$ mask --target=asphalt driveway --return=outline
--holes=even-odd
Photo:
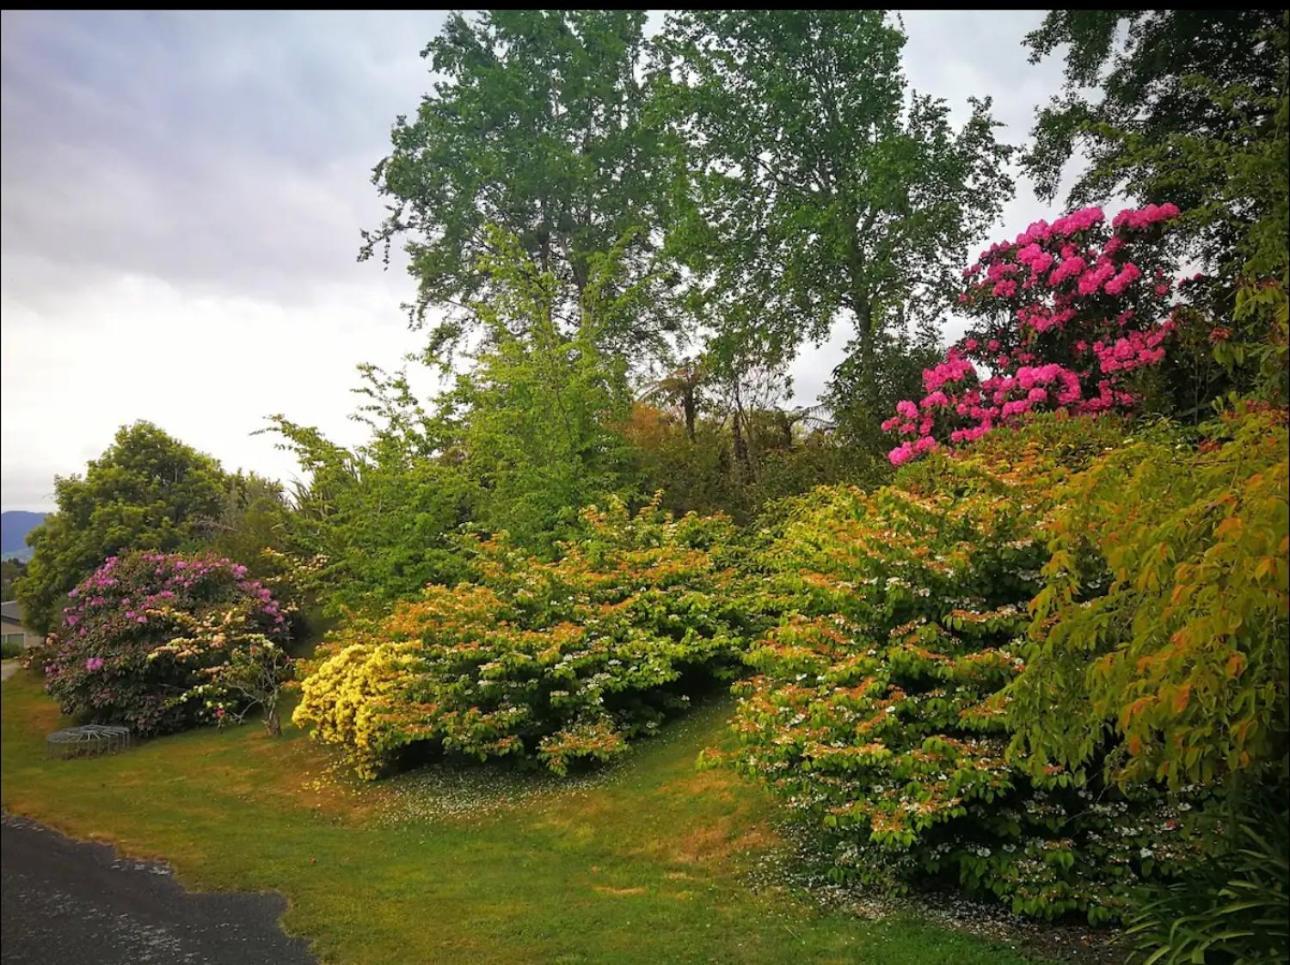
[[[303,940],[288,938],[277,924],[287,902],[278,894],[206,894],[185,892],[164,865],[119,857],[111,846],[77,842],[32,821],[5,814],[0,821],[0,957],[4,963],[98,963],[102,965],[144,965],[148,963],[210,963],[214,965],[249,965],[260,962],[292,965],[316,962]]]

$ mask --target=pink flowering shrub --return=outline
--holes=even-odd
[[[266,653],[279,676],[286,676],[281,646],[287,635],[287,615],[269,590],[247,575],[246,567],[217,557],[144,552],[109,558],[69,594],[71,605],[64,609],[60,627],[35,656],[45,673],[47,691],[59,701],[63,712],[103,723],[126,724],[138,736],[177,731],[206,719],[215,720],[241,707],[226,704],[222,685],[230,666],[244,668],[248,654],[257,660]]]
[[[882,427],[902,438],[888,456],[896,466],[943,446],[973,442],[1000,425],[1015,425],[1031,412],[1060,410],[1079,415],[1131,409],[1140,399],[1134,388],[1137,373],[1164,360],[1167,340],[1177,326],[1176,284],[1159,242],[1168,224],[1181,213],[1172,203],[1119,212],[1108,226],[1101,208],[1092,207],[1071,213],[1051,224],[1039,220],[1012,241],[994,244],[964,273],[969,285],[959,302],[979,323],[934,367],[924,371],[925,396],[917,403],[906,399]]]

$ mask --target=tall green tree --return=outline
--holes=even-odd
[[[1219,257],[1238,246],[1239,225],[1276,197],[1263,191],[1232,192],[1232,152],[1246,152],[1255,142],[1274,135],[1278,103],[1286,93],[1285,13],[1275,9],[1059,10],[1049,12],[1041,26],[1024,38],[1034,63],[1061,52],[1064,62],[1065,87],[1037,114],[1033,141],[1022,162],[1044,199],[1056,198],[1067,162],[1080,154],[1089,161],[1076,176],[1067,198],[1070,206],[1101,203],[1123,193],[1145,202],[1172,201],[1182,209],[1204,252]]]
[[[924,394],[923,371],[938,364],[945,355],[938,339],[919,333],[909,333],[896,328],[879,332],[875,339],[874,396],[881,411],[893,411],[900,400],[921,398]],[[871,452],[881,450],[890,438],[874,421],[858,387],[865,373],[859,366],[859,357],[852,355],[841,362],[834,370],[823,401],[832,413],[838,436],[846,444]]]
[[[552,316],[569,331],[577,327],[581,295],[591,281],[593,257],[626,239],[623,254],[630,279],[652,276],[659,179],[662,175],[659,140],[646,118],[646,97],[638,74],[643,62],[645,13],[636,11],[495,10],[469,18],[455,13],[422,54],[441,77],[413,118],[399,116],[392,131],[392,153],[376,166],[373,181],[388,200],[389,215],[378,229],[367,234],[360,257],[368,257],[402,237],[419,290],[412,320],[422,324],[430,307],[448,313],[432,330],[427,355],[441,362],[477,328],[469,304],[492,293],[493,276],[479,265],[481,256],[496,254],[486,226],[498,225],[515,238],[528,258],[558,282]],[[617,346],[658,347],[660,331],[673,324],[674,316],[662,310],[666,292],[660,281],[660,290],[636,317],[605,325],[600,337]]]
[[[377,611],[431,583],[453,583],[467,575],[457,538],[467,522],[487,532],[508,531],[516,542],[530,550],[546,551],[585,505],[613,493],[632,494],[635,477],[620,427],[630,403],[624,360],[600,352],[599,320],[633,314],[649,287],[625,282],[622,246],[591,257],[576,330],[565,333],[554,314],[561,284],[553,273],[541,270],[513,235],[489,225],[486,242],[493,254],[481,258],[492,296],[470,303],[470,322],[481,335],[467,367],[427,408],[417,397],[404,374],[388,376],[371,365],[361,365],[363,403],[354,417],[372,430],[368,441],[351,450],[330,440],[316,428],[273,415],[270,428],[297,457],[307,479],[296,486],[287,525],[294,556],[315,569],[318,594],[328,612]]]
[[[288,515],[290,510],[280,483],[251,472],[239,471],[226,479],[218,512],[202,524],[208,548],[220,556],[246,565],[253,576],[262,579],[276,575],[279,569],[272,554],[283,550]]]
[[[945,101],[909,91],[900,66],[904,34],[882,11],[811,10],[807,11],[688,11],[671,17],[658,44],[657,80],[660,103],[687,151],[686,180],[670,223],[669,245],[693,272],[698,303],[718,331],[712,346],[714,359],[752,359],[778,365],[808,339],[821,340],[844,315],[855,329],[848,351],[857,360],[859,393],[876,417],[878,340],[882,330],[894,325],[902,310],[911,324],[935,316],[957,281],[969,244],[996,219],[1013,188],[1005,168],[1011,149],[997,141],[988,101],[971,100],[971,117],[956,130]]]
[[[620,430],[631,404],[624,358],[601,352],[603,319],[630,315],[646,296],[645,288],[626,282],[622,247],[590,258],[580,323],[572,333],[562,332],[555,316],[560,279],[531,258],[516,237],[492,228],[490,243],[497,253],[482,264],[496,285],[494,298],[474,304],[475,317],[486,335],[470,371],[459,376],[454,389],[439,399],[441,418],[457,425],[456,438],[463,472],[469,480],[474,519],[486,530],[507,530],[520,544],[543,550],[575,520],[580,507],[614,493],[628,493],[631,488],[631,458]]]
[[[26,563],[15,558],[0,560],[0,599],[8,600],[12,598],[15,583],[26,571]]]
[[[41,633],[49,632],[59,619],[58,607],[67,592],[111,555],[134,549],[170,550],[199,544],[208,531],[209,521],[219,513],[227,478],[216,460],[180,442],[152,423],[141,421],[118,430],[114,442],[98,459],[90,461],[84,476],[55,477],[56,510],[27,537],[34,551],[26,574],[15,582],[15,590],[29,627]]]

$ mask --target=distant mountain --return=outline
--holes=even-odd
[[[0,514],[0,558],[6,559],[15,558],[22,560],[30,559],[32,550],[26,544],[26,534],[42,522],[48,514],[44,513],[24,511],[6,511]]]

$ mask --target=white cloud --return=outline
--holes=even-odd
[[[119,425],[148,418],[179,438],[220,458],[228,468],[248,468],[286,480],[295,472],[292,460],[274,447],[272,437],[251,435],[274,412],[321,426],[341,442],[358,442],[363,432],[346,417],[352,410],[356,360],[366,360],[394,369],[422,337],[408,331],[389,291],[359,283],[318,286],[311,306],[285,306],[269,300],[219,294],[197,295],[153,277],[126,274],[93,289],[81,287],[47,297],[40,308],[3,296],[3,404],[4,507],[43,508],[51,503],[52,475],[84,471],[84,463],[106,447]]]

